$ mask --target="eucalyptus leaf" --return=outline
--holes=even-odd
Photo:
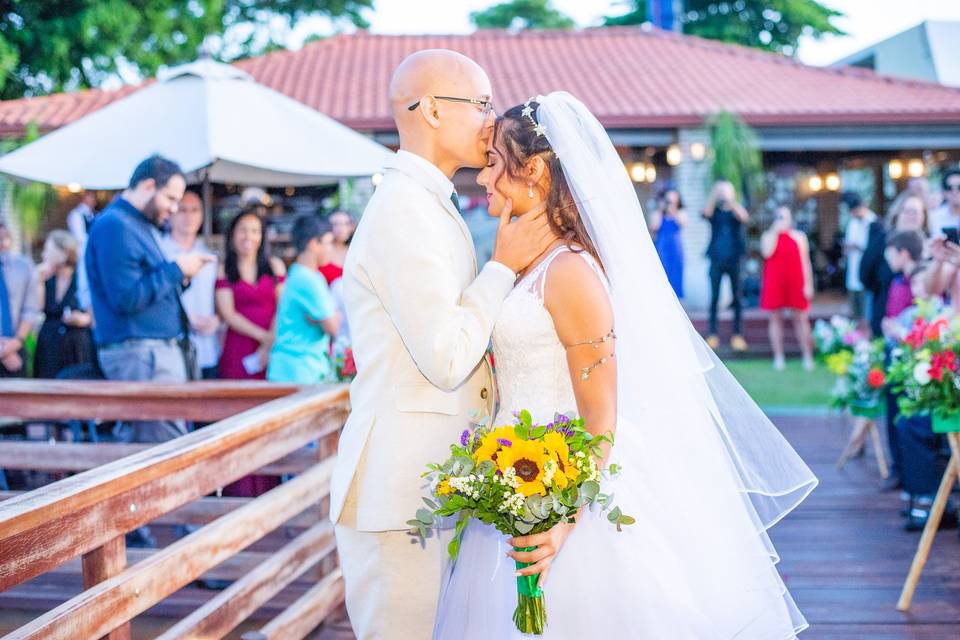
[[[534,524],[522,521],[523,520],[518,520],[514,522],[514,527],[517,532],[522,535],[525,535],[531,532],[534,526]]]
[[[434,522],[434,516],[432,512],[423,508],[419,508],[416,513],[416,516],[419,521],[425,525],[432,525]]]
[[[424,502],[430,509],[435,511],[435,510],[439,509],[439,505],[429,498],[424,497],[422,498]]]
[[[598,482],[590,480],[588,480],[581,485],[580,490],[581,494],[585,496],[589,500],[594,500],[600,494],[600,486]]]

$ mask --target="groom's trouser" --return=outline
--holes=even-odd
[[[346,606],[354,632],[358,640],[428,640],[432,638],[440,587],[448,561],[447,549],[452,533],[450,529],[441,530],[439,539],[435,532],[424,542],[408,534],[407,530],[373,532],[357,531],[356,480],[347,494],[340,520],[335,529],[340,562],[344,577]]]

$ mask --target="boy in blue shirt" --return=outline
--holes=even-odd
[[[291,235],[298,254],[288,273],[278,305],[276,323],[276,335],[269,358],[267,379],[271,381],[302,384],[336,383],[336,372],[330,357],[330,340],[338,331],[341,320],[325,279],[318,269],[319,265],[329,262],[333,248],[333,233],[328,222],[314,215],[303,215],[294,222]]]

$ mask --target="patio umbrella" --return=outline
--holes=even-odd
[[[331,183],[342,177],[369,176],[379,171],[390,152],[385,147],[295,100],[255,82],[250,75],[229,65],[203,59],[171,69],[147,86],[0,158],[0,172],[21,179],[93,189],[124,189],[136,164],[155,152],[177,161],[188,175],[188,182],[205,184],[207,193],[211,182],[267,186],[299,186]]]

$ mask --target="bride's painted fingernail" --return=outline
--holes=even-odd
[[[515,577],[520,577],[522,575],[521,572],[517,571],[514,574]]]

